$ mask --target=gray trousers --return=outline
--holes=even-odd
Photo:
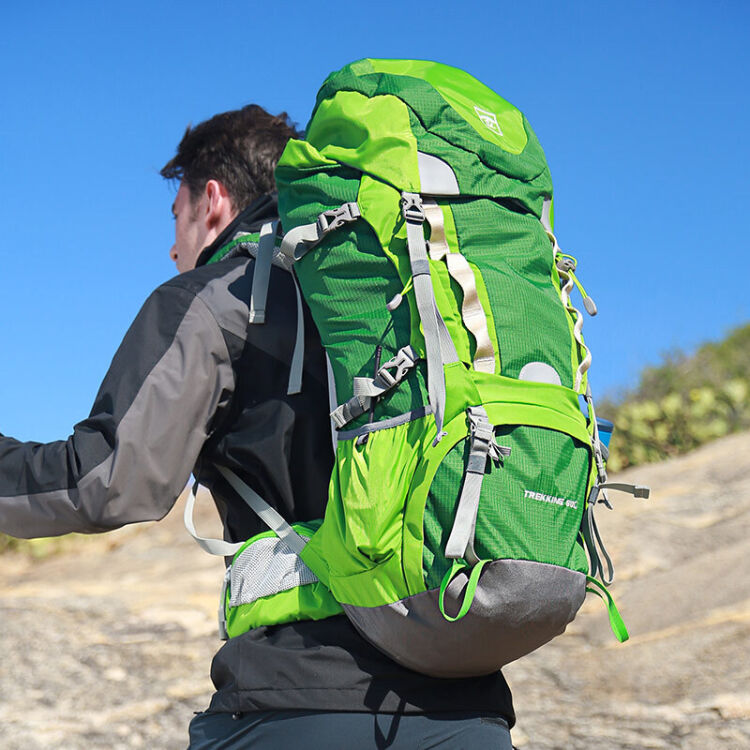
[[[190,723],[190,750],[243,750],[250,748],[273,750],[377,750],[388,748],[394,750],[427,750],[431,748],[452,750],[513,750],[507,721],[501,717],[459,712],[424,714],[380,714],[353,712],[268,711],[237,715],[205,712],[197,715]]]

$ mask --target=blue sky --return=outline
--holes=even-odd
[[[74,423],[85,417],[118,343],[149,291],[175,273],[168,255],[174,227],[169,213],[175,190],[157,172],[171,156],[187,124],[253,101],[305,125],[318,87],[329,72],[363,56],[433,59],[464,68],[524,111],[544,146],[555,183],[556,231],[562,248],[579,259],[579,277],[601,310],[583,329],[594,355],[590,380],[600,394],[634,385],[640,370],[674,347],[690,349],[750,319],[750,297],[745,269],[746,219],[750,197],[748,174],[750,5],[745,2],[500,2],[362,3],[174,2],[89,3],[73,1],[12,4],[3,9],[3,41],[0,50],[0,216],[0,291],[4,312],[0,329],[0,432],[20,439],[45,441],[67,437]]]

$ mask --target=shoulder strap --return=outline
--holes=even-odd
[[[297,533],[285,519],[232,471],[222,466],[216,466],[218,470],[246,503],[260,518],[295,554],[299,555],[307,543],[305,539]],[[232,556],[241,548],[244,542],[233,543],[217,539],[199,537],[196,531],[193,520],[194,507],[198,484],[195,482],[185,507],[184,518],[185,527],[201,548],[210,554],[224,556]]]

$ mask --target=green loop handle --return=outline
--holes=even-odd
[[[587,574],[587,582],[599,588],[592,588],[587,586],[586,591],[593,593],[600,597],[605,603],[608,610],[610,625],[615,636],[621,643],[627,641],[629,637],[628,631],[620,614],[610,593],[604,585],[594,578]]]
[[[439,593],[439,604],[440,610],[444,618],[450,622],[454,622],[464,617],[468,612],[473,601],[481,572],[484,566],[489,560],[480,560],[472,567],[468,582],[461,606],[456,616],[451,616],[446,613],[444,603],[445,593],[448,586],[458,573],[470,567],[464,560],[455,559],[451,567],[446,573],[442,580]]]

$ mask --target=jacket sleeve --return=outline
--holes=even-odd
[[[0,437],[0,531],[19,537],[53,536],[71,532],[101,532],[134,522],[161,519],[169,510],[184,487],[215,419],[230,400],[234,387],[233,369],[221,327],[199,296],[173,283],[166,283],[149,297],[121,343],[100,389],[89,417],[76,425],[68,440],[43,444]]]

